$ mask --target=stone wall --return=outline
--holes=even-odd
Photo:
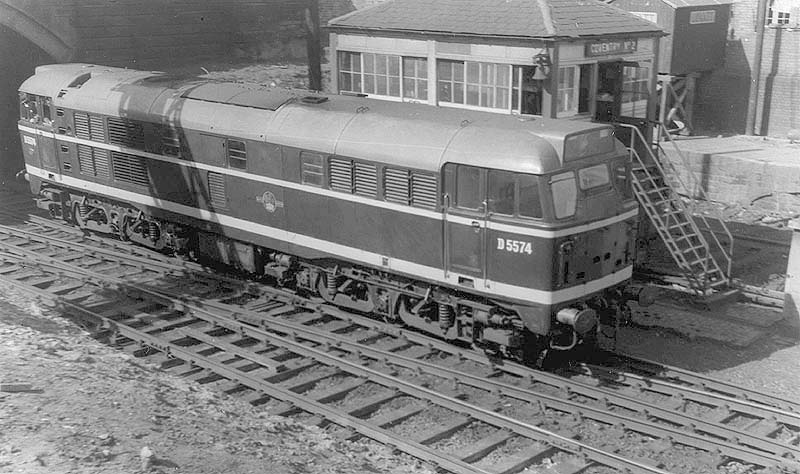
[[[800,213],[800,145],[793,145],[777,140],[760,141],[753,137],[731,137],[723,139],[707,139],[703,145],[681,146],[687,161],[682,160],[679,155],[667,147],[667,156],[676,168],[685,183],[689,182],[688,173],[692,172],[709,199],[736,208],[754,207],[763,212],[769,213],[794,214]]]

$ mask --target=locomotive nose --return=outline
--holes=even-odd
[[[559,322],[572,326],[577,333],[582,335],[585,334],[597,325],[598,319],[596,312],[592,309],[564,308],[557,313],[556,318]]]

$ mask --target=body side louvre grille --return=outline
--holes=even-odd
[[[78,138],[87,139],[87,140],[91,138],[90,133],[89,118],[88,114],[75,112],[74,114],[75,136]]]
[[[108,117],[108,139],[109,143],[141,149],[144,149],[144,134],[143,127],[141,123],[124,119]]]
[[[340,191],[351,193],[353,188],[352,180],[353,174],[352,161],[334,158],[331,158],[329,162],[329,181],[330,189]]]
[[[433,208],[437,207],[437,180],[434,175],[412,172],[411,177],[411,185],[412,189],[411,196],[411,204],[416,207]]]
[[[103,118],[99,116],[93,115],[89,115],[90,127],[90,136],[92,140],[104,142],[106,137]]]
[[[409,205],[409,174],[407,170],[403,170],[390,168],[384,168],[384,195],[386,201]]]
[[[114,178],[118,181],[143,186],[149,186],[148,174],[145,162],[143,158],[134,155],[113,151],[112,155],[114,171]]]
[[[208,175],[209,192],[211,204],[216,208],[227,208],[227,197],[225,185],[225,176],[219,173],[209,172]]]
[[[355,172],[353,191],[356,194],[368,197],[375,197],[377,194],[377,167],[372,164],[356,162],[354,166],[354,174]]]

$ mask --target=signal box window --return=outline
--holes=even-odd
[[[444,60],[437,60],[439,102],[444,103],[463,104],[486,108],[510,110],[511,65],[492,63]]]
[[[324,182],[324,159],[322,155],[316,153],[302,152],[300,153],[301,169],[301,177],[302,183],[321,187]]]
[[[649,67],[642,67],[624,66],[622,70],[623,76],[621,96],[621,115],[626,117],[643,118],[647,118],[647,108],[649,97],[649,88],[650,78]]]
[[[464,209],[477,210],[480,208],[482,202],[481,185],[481,169],[467,166],[458,166],[456,173],[456,194],[455,199],[456,207]]]
[[[540,177],[531,175],[518,175],[519,197],[519,215],[523,217],[538,218],[542,218],[542,207],[538,183]]]
[[[243,169],[247,169],[246,147],[245,142],[237,140],[227,139],[227,147],[228,163],[231,168]]]
[[[428,96],[428,92],[427,87],[428,83],[427,78],[428,74],[427,69],[427,59],[423,58],[403,57],[403,98],[422,100],[427,100]]]

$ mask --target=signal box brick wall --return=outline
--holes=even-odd
[[[739,0],[733,4],[723,67],[712,72],[702,75],[698,81],[695,105],[695,123],[702,129],[744,133],[754,50],[757,0]],[[765,31],[756,122],[756,134],[783,137],[791,130],[800,129],[800,29],[778,28],[767,26]]]

